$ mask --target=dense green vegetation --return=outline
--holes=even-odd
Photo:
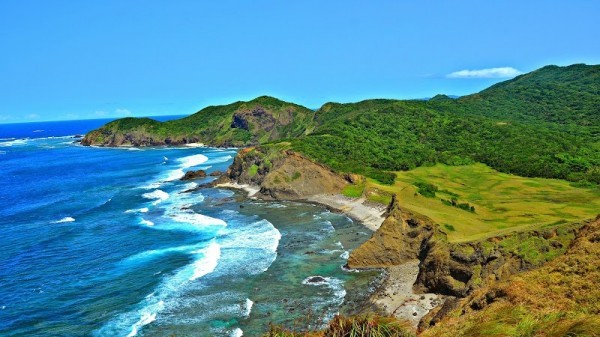
[[[311,129],[314,112],[302,106],[282,101],[272,97],[262,96],[247,102],[241,101],[221,106],[209,106],[192,115],[181,119],[164,122],[160,122],[147,118],[126,118],[117,120],[89,133],[84,140],[84,144],[91,144],[116,146],[125,145],[166,145],[199,142],[216,146],[243,146],[254,145],[284,138],[298,138]]]
[[[418,188],[417,193],[418,193],[426,197],[433,198],[436,196],[436,192],[438,191],[438,187],[435,185],[429,183],[423,182],[416,182],[415,184]]]
[[[600,68],[596,66],[587,66],[583,64],[577,64],[566,67],[547,66],[527,74],[522,75],[512,80],[497,84],[477,94],[467,96],[457,99],[456,103],[466,112],[511,121],[540,122],[557,124],[559,128],[566,128],[570,126],[577,126],[569,130],[581,132],[593,132],[596,136],[600,135],[600,98]]]
[[[482,162],[500,171],[530,177],[558,178],[576,181],[600,182],[600,66],[573,65],[568,67],[549,66],[495,85],[477,94],[466,96],[455,100],[441,95],[427,101],[370,100],[349,104],[327,103],[317,113],[317,126],[312,134],[294,142],[294,148],[330,165],[338,170],[362,173],[383,182],[380,171],[406,170],[438,163],[457,165]]]
[[[173,144],[199,142],[219,146],[243,146],[276,142],[286,140],[292,143],[292,148],[339,171],[363,174],[384,184],[393,185],[395,176],[388,171],[403,171],[438,163],[457,165],[484,163],[499,171],[529,177],[560,178],[586,185],[600,183],[600,66],[574,65],[566,67],[549,66],[495,85],[479,93],[454,99],[440,94],[428,101],[407,101],[376,99],[347,104],[327,103],[315,112],[300,106],[264,96],[248,102],[237,102],[229,105],[208,107],[193,115],[179,120],[161,123],[147,119],[121,119],[91,133],[83,140],[107,145],[136,144],[132,139],[141,139],[140,145]],[[110,141],[116,134],[119,142]]]
[[[428,166],[438,163],[457,165],[482,162],[500,171],[530,177],[560,178],[574,181],[585,180],[600,184],[600,142],[595,137],[578,135],[552,127],[545,123],[505,122],[483,116],[459,114],[455,111],[433,109],[428,102],[411,101],[370,100],[352,104],[327,104],[317,112],[318,125],[312,134],[293,141],[294,149],[304,153],[339,170],[365,174],[381,181],[373,172],[407,170],[422,166]]]

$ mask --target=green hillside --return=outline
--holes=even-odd
[[[574,181],[585,180],[596,183],[600,182],[600,144],[591,137],[584,137],[551,127],[544,123],[506,122],[474,114],[463,115],[449,109],[443,110],[434,109],[429,102],[415,101],[370,100],[357,103],[345,104],[327,103],[317,113],[317,126],[311,135],[293,141],[293,148],[338,170],[362,173],[384,182],[389,181],[394,175],[385,176],[381,171],[394,171],[407,170],[422,166],[429,166],[439,163],[457,165],[482,162],[499,171],[530,177],[559,178]]]
[[[574,125],[587,128],[593,128],[597,133],[600,126],[600,66],[590,66],[582,64],[577,64],[565,67],[548,66],[495,85],[476,94],[463,97],[456,100],[457,105],[468,113],[482,115],[508,121],[533,122],[546,122],[558,124],[562,126]]]
[[[86,145],[128,146],[178,145],[189,143],[203,143],[215,146],[247,146],[284,138],[293,138],[301,136],[310,129],[314,115],[313,111],[299,105],[282,101],[268,96],[263,96],[247,102],[241,101],[221,106],[209,106],[190,116],[180,119],[161,123],[147,118],[126,118],[117,120],[87,134],[82,143]]]
[[[455,99],[439,95],[429,101],[377,99],[345,104],[327,103],[315,112],[298,105],[263,96],[251,101],[208,107],[191,116],[178,120],[161,123],[147,119],[126,119],[118,120],[88,134],[82,143],[86,145],[130,146],[171,145],[199,142],[214,146],[245,146],[291,140],[294,149],[339,171],[361,173],[385,183],[391,183],[395,175],[385,171],[402,171],[438,163],[457,165],[481,162],[501,172],[530,177],[557,178],[596,184],[600,182],[600,66],[573,65],[566,67],[548,66],[495,85],[479,93]]]

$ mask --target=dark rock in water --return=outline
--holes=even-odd
[[[326,282],[325,278],[324,278],[320,276],[311,276],[313,277],[309,277],[307,280],[308,283],[319,283]]]
[[[221,176],[225,173],[224,172],[217,170],[212,172],[208,175],[211,176]]]
[[[183,176],[180,180],[184,181],[187,180],[192,180],[201,178],[205,178],[207,176],[205,171],[203,170],[199,170],[195,171],[189,171],[185,173],[184,178]]]
[[[213,182],[207,182],[209,183],[205,183],[198,185],[198,186],[191,189],[186,190],[181,193],[189,193],[201,190],[202,189],[215,187],[215,183]]]
[[[84,136],[80,134],[77,134],[72,137],[76,139],[82,138],[84,137]]]

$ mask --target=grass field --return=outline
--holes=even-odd
[[[410,171],[398,172],[395,184],[391,186],[382,185],[373,180],[368,180],[365,191],[368,200],[384,203],[391,197],[391,193],[396,193],[402,206],[410,210],[427,216],[440,224],[447,233],[450,241],[457,242],[475,240],[512,231],[561,224],[594,217],[600,212],[600,188],[574,188],[569,182],[555,179],[527,178],[497,172],[482,163],[464,166],[454,166],[438,165],[431,167],[421,167]],[[429,198],[417,193],[418,188],[415,184],[422,182],[435,185],[438,189],[434,198]],[[475,207],[475,213],[442,203],[441,199],[450,200],[456,198],[458,203],[467,203]]]

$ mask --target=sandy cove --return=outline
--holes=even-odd
[[[400,265],[389,267],[385,270],[386,275],[380,287],[371,297],[371,302],[384,313],[391,316],[408,321],[416,328],[420,320],[424,316],[432,309],[443,303],[443,297],[432,293],[418,294],[413,291],[413,284],[415,283],[419,270],[419,260],[413,260]]]
[[[419,272],[419,260],[413,260],[397,266],[386,268],[384,279],[379,287],[371,297],[370,301],[385,314],[409,321],[416,328],[421,318],[434,308],[443,302],[443,298],[435,294],[418,294],[413,291],[413,286]],[[365,227],[374,232],[380,227],[384,220],[385,207],[365,204],[366,198],[349,198],[340,194],[317,194],[304,199],[309,202],[319,204],[340,212],[362,223]],[[217,187],[238,189],[247,192],[249,198],[255,198],[260,189],[256,186],[251,186],[246,184],[228,183],[217,184]]]
[[[321,204],[345,214],[361,223],[373,232],[379,228],[385,219],[383,215],[385,211],[385,206],[377,207],[369,205],[365,205],[366,198],[350,198],[337,194],[320,194],[307,197],[306,200],[310,202]]]

